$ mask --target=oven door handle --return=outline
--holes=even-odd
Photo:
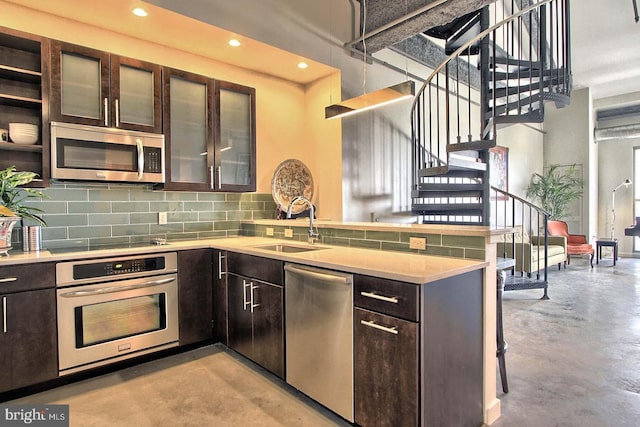
[[[70,298],[77,297],[81,297],[95,295],[118,292],[150,287],[166,284],[172,282],[176,280],[175,278],[168,278],[159,280],[151,281],[138,284],[125,286],[113,286],[89,290],[72,291],[59,294],[61,297]]]

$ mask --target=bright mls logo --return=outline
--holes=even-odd
[[[20,426],[29,425],[41,427],[69,427],[69,405],[0,405],[0,427]]]

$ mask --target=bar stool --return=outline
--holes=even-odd
[[[507,344],[504,340],[502,310],[502,299],[506,277],[506,269],[511,268],[511,266],[497,264],[497,292],[496,315],[497,349],[496,354],[498,361],[502,387],[504,393],[508,393],[508,383],[507,379],[505,355],[507,348]]]

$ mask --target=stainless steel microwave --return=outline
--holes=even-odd
[[[118,129],[57,122],[51,122],[51,178],[60,179],[123,182],[164,183],[165,177],[164,135]]]

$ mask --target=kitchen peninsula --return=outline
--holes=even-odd
[[[414,412],[410,411],[418,421],[418,416],[440,421],[454,418],[461,407],[471,411],[463,416],[470,417],[480,425],[487,416],[486,396],[493,394],[495,411],[495,337],[493,335],[491,322],[496,320],[484,313],[495,313],[495,271],[490,259],[495,258],[495,245],[491,243],[501,233],[481,227],[432,227],[394,224],[355,224],[318,221],[322,241],[313,247],[318,250],[291,253],[272,249],[277,243],[285,246],[308,247],[308,244],[302,241],[307,228],[307,221],[249,221],[243,224],[242,233],[248,235],[211,240],[171,241],[168,245],[53,253],[46,250],[39,253],[18,253],[0,260],[0,271],[25,264],[50,265],[71,260],[177,252],[189,261],[193,254],[211,251],[227,258],[230,254],[249,257],[250,262],[271,260],[282,265],[288,262],[354,274],[354,313],[372,316],[373,320],[355,318],[387,327],[391,324],[398,332],[409,326],[414,335],[414,341],[409,343],[409,352],[400,353],[396,346],[381,345],[379,354],[358,353],[358,337],[368,337],[356,329],[361,324],[355,322],[356,404],[365,400],[379,406],[372,398],[358,399],[358,384],[368,384],[364,389],[373,389],[376,378],[363,379],[356,361],[365,360],[367,363],[406,363],[406,358],[395,360],[396,354],[413,354],[415,372],[423,372],[419,385],[402,382],[394,389],[389,383],[382,388],[394,392],[389,395],[407,396],[407,387],[414,390]],[[428,247],[440,247],[438,250],[465,254],[465,246],[476,246],[481,241],[486,259],[424,255],[425,251],[399,252],[405,233],[426,238]],[[361,293],[388,296],[401,295],[400,304],[362,300]],[[208,255],[213,261],[213,277],[224,277],[227,265],[218,264],[219,257]],[[214,319],[221,299],[226,300],[226,290],[223,290],[222,299],[213,284]],[[281,227],[294,229],[294,239],[279,237]],[[261,237],[262,228],[274,228],[274,237]],[[367,241],[359,246],[374,247],[379,244],[381,250],[357,248],[355,240]],[[464,348],[451,348],[452,342],[463,343]],[[253,279],[260,273],[245,272],[244,275]],[[403,365],[393,372],[411,372]],[[352,246],[345,246],[346,235],[350,236]],[[400,312],[383,307],[399,305]],[[445,405],[441,399],[456,402],[456,405]],[[472,247],[466,248],[469,254],[477,257]],[[425,351],[438,350],[426,357]],[[370,341],[365,348],[376,348]],[[375,372],[385,372],[384,366]],[[432,373],[427,379],[424,372]],[[393,243],[396,249],[387,248]],[[394,411],[394,405],[386,405]]]

